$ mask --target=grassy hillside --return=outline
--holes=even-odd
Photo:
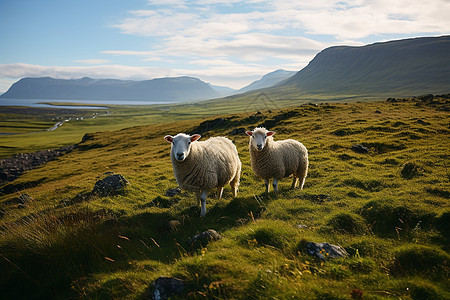
[[[4,299],[59,298],[82,297],[89,298],[148,299],[152,282],[160,276],[172,276],[185,280],[186,288],[180,299],[359,299],[446,299],[450,298],[449,279],[449,219],[450,177],[448,167],[449,105],[446,99],[430,101],[369,102],[361,103],[308,105],[243,113],[225,113],[205,123],[203,118],[155,124],[93,134],[74,151],[25,174],[1,189],[0,246],[0,289]],[[226,187],[223,201],[208,197],[206,218],[201,219],[192,194],[184,191],[173,197],[166,196],[166,191],[176,187],[169,156],[170,145],[163,140],[164,135],[192,131],[203,132],[203,138],[225,134],[236,143],[243,166],[238,198],[232,199],[230,187]],[[265,194],[263,181],[254,177],[249,163],[248,138],[243,134],[230,134],[235,128],[251,129],[261,124],[277,132],[275,139],[295,138],[309,149],[310,167],[304,190],[289,190],[290,179],[281,180],[279,195]],[[131,183],[120,195],[104,197],[87,197],[97,180],[104,178],[107,171],[121,174]],[[310,241],[341,245],[349,254],[348,258],[318,261],[307,253],[304,245]],[[209,229],[215,229],[224,238],[199,248],[190,248],[186,242],[196,234]],[[370,150],[365,155],[350,150],[354,144],[362,144]]]

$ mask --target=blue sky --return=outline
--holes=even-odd
[[[11,84],[24,77],[80,78],[84,77],[141,80],[163,77],[192,76],[212,84],[240,88],[276,69],[299,71],[319,52],[325,48],[336,45],[347,45],[358,46],[375,42],[414,37],[450,35],[450,0],[350,0],[346,1],[324,0],[309,1],[287,0],[196,0],[192,1],[178,0],[157,1],[153,0],[0,0],[0,91],[6,91]]]

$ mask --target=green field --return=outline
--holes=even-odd
[[[118,299],[147,299],[153,282],[158,276],[171,276],[185,280],[185,290],[177,299],[362,299],[449,299],[450,176],[449,169],[449,125],[448,100],[430,102],[414,100],[393,103],[384,101],[340,103],[325,99],[328,104],[304,105],[297,101],[278,103],[269,95],[262,95],[259,100],[242,102],[231,98],[229,106],[213,101],[197,104],[150,107],[117,107],[109,109],[110,115],[70,122],[54,131],[0,137],[4,157],[22,149],[31,150],[80,142],[84,134],[90,132],[89,138],[73,151],[27,173],[1,189],[0,246],[0,288],[3,299],[59,298]],[[205,129],[205,119],[214,120],[201,139],[223,135],[233,140],[238,149],[243,166],[238,197],[233,200],[229,186],[225,188],[223,200],[219,201],[211,194],[207,201],[207,216],[201,220],[193,194],[185,191],[173,197],[166,196],[166,190],[177,187],[169,157],[170,145],[163,140],[164,135]],[[309,149],[310,167],[304,190],[290,190],[290,179],[281,180],[279,195],[264,194],[264,182],[253,175],[249,162],[248,137],[244,134],[230,134],[236,128],[250,129],[262,124],[277,132],[275,139],[295,138]],[[122,175],[131,183],[121,194],[107,197],[83,197],[107,171]],[[341,245],[350,257],[322,262],[307,254],[305,244],[310,241]],[[209,229],[215,229],[224,238],[199,248],[190,248],[186,242],[196,234]],[[362,144],[370,150],[365,154],[355,153],[350,148],[355,144]],[[39,129],[38,116],[28,119]],[[26,194],[32,197],[22,202],[19,197]]]
[[[273,94],[258,91],[239,96],[233,96],[222,99],[217,99],[195,103],[186,103],[166,105],[138,106],[112,106],[106,109],[92,109],[88,110],[76,109],[9,107],[0,106],[0,159],[21,152],[32,152],[44,149],[53,149],[74,144],[80,142],[84,134],[102,131],[111,131],[141,125],[169,123],[184,120],[205,118],[222,114],[237,113],[262,110],[272,110],[312,102],[332,102],[345,100],[349,102],[354,102],[362,99],[349,96],[335,98],[319,95],[309,95],[295,94],[296,91],[283,90]],[[71,119],[56,130],[49,132],[45,130],[50,128],[60,120]],[[60,104],[68,105],[67,103],[52,103],[56,105]],[[377,99],[373,97],[362,100]],[[77,106],[76,102],[70,105]]]

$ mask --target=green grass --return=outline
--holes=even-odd
[[[139,112],[132,108],[117,108],[117,116],[104,117],[104,126],[112,130],[93,133],[78,149],[38,168],[27,172],[9,185],[13,193],[1,195],[0,240],[0,288],[4,299],[31,298],[103,298],[138,299],[149,297],[151,283],[160,276],[174,276],[186,281],[186,291],[179,299],[349,299],[361,296],[366,299],[448,299],[450,295],[448,275],[449,269],[448,225],[449,215],[448,129],[449,113],[436,108],[411,102],[390,103],[382,102],[297,106],[280,110],[273,109],[238,113],[232,110],[217,116],[210,111],[211,119],[223,117],[226,121],[204,133],[202,137],[225,135],[234,141],[243,164],[240,189],[237,198],[232,199],[230,187],[226,187],[221,202],[212,195],[207,200],[207,215],[202,220],[192,193],[184,191],[172,198],[165,195],[165,191],[176,186],[169,155],[170,145],[163,140],[163,135],[194,130],[208,115],[208,109],[194,106],[177,107],[163,114],[152,108]],[[264,123],[271,125],[277,139],[293,138],[301,141],[309,150],[310,168],[303,191],[289,189],[291,180],[281,180],[279,195],[264,194],[264,182],[254,176],[250,166],[247,135],[230,135],[233,129],[242,127],[249,129]],[[89,192],[106,171],[121,174],[131,182],[125,193],[116,196],[85,199],[76,195]],[[306,252],[305,245],[308,241],[336,244],[346,248],[349,258],[318,262]],[[191,249],[187,243],[190,237],[208,229],[216,229],[224,238],[197,249]],[[92,132],[102,128],[94,119],[81,128],[76,124],[58,129],[46,142],[66,135],[72,139],[79,128]],[[355,143],[369,147],[369,154],[358,154],[350,149]],[[23,193],[34,198],[21,206],[16,200]],[[132,123],[139,126],[121,128]],[[24,136],[23,143],[31,143]]]
[[[299,94],[297,90],[291,91],[287,89],[281,92],[273,93],[257,91],[230,97],[199,102],[162,105],[138,106],[117,106],[113,105],[105,109],[70,109],[48,108],[12,107],[0,106],[0,158],[7,157],[20,152],[32,152],[44,149],[53,149],[74,144],[80,142],[84,134],[102,131],[112,131],[142,125],[170,123],[185,120],[205,118],[227,114],[257,111],[275,110],[304,103],[313,102],[337,101],[345,99],[347,101],[357,101],[363,99],[345,96],[336,98],[330,96]],[[44,131],[63,119],[71,119],[56,130],[48,132]],[[68,103],[72,106],[87,105],[74,103]],[[67,103],[51,103],[55,105],[67,105]],[[371,97],[366,99],[380,99]],[[95,103],[89,106],[97,106]]]

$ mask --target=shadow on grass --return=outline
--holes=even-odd
[[[187,242],[193,236],[208,229],[214,229],[220,233],[235,226],[240,226],[258,218],[271,198],[264,195],[238,198],[211,205],[205,218],[200,218],[199,207],[189,207],[181,210],[156,208],[151,212],[146,211],[132,216],[118,216],[102,212],[78,211],[75,206],[61,210],[58,214],[49,212],[34,216],[27,222],[3,226],[2,230],[9,236],[0,246],[0,267],[6,274],[1,280],[0,285],[5,297],[40,298],[60,298],[77,296],[71,286],[79,279],[100,272],[111,272],[130,269],[133,261],[150,260],[169,263],[183,256],[196,253],[190,251]]]

